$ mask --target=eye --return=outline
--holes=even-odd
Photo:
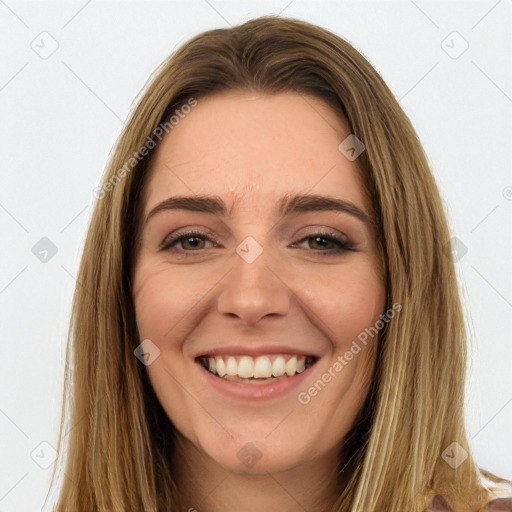
[[[220,244],[215,238],[197,230],[188,231],[176,234],[167,239],[162,242],[161,250],[167,250],[171,249],[177,252],[183,251],[188,252],[201,251],[204,247],[205,241],[208,241]],[[177,244],[181,244],[181,248],[175,249]],[[204,242],[201,244],[201,239]]]
[[[206,247],[207,242],[213,243],[220,246],[220,242],[212,235],[198,230],[191,230],[186,232],[179,232],[164,240],[161,245],[161,251],[170,250],[176,253],[202,252]],[[310,234],[291,246],[292,247],[298,248],[298,244],[303,244],[304,242],[311,241],[306,247],[323,256],[334,255],[338,255],[343,252],[356,250],[352,244],[331,232],[319,232]]]
[[[337,235],[331,232],[319,232],[317,233],[313,233],[305,237],[297,243],[299,244],[309,242],[307,246],[323,256],[337,255],[343,252],[356,250],[354,246],[349,242],[341,238]],[[328,247],[330,244],[331,248]]]

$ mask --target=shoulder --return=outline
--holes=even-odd
[[[485,508],[485,512],[498,511],[507,511],[512,512],[512,480],[501,478],[482,468],[478,468],[480,473],[480,480],[482,484],[489,492],[493,496],[487,504]]]
[[[489,496],[482,511],[480,512],[512,512],[512,480],[501,478],[486,470],[478,468],[479,472],[478,476],[481,484],[487,491]],[[438,494],[433,497],[428,508],[428,512],[453,512],[443,496]]]

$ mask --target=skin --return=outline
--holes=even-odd
[[[385,288],[377,266],[377,248],[372,227],[346,212],[314,211],[281,218],[276,211],[276,202],[287,193],[321,194],[348,200],[371,216],[371,208],[358,174],[357,161],[349,161],[337,148],[350,133],[343,119],[319,98],[288,92],[272,96],[232,90],[203,98],[158,145],[144,193],[144,216],[169,196],[203,194],[220,196],[234,211],[226,218],[207,213],[173,210],[158,212],[144,227],[134,273],[133,295],[140,340],[149,339],[160,349],[160,355],[146,368],[157,397],[180,434],[177,470],[184,506],[213,512],[231,510],[243,502],[245,512],[268,510],[290,511],[327,509],[339,491],[333,477],[340,446],[366,396],[374,364],[376,338],[364,346],[308,404],[298,403],[297,392],[306,391],[347,351],[362,331],[376,322],[385,309]],[[321,356],[303,386],[283,396],[262,402],[234,401],[205,386],[193,357],[200,351],[232,343],[254,345],[260,342],[295,345]],[[160,250],[159,245],[172,231],[198,228],[206,234],[188,243],[188,236],[172,249]],[[314,233],[326,228],[347,239],[356,250],[334,253],[335,242],[315,243]],[[236,253],[236,247],[249,235],[261,245],[263,253],[250,265]],[[236,455],[246,443],[252,443],[263,456],[249,468]],[[220,244],[208,239],[212,232]]]

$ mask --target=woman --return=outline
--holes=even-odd
[[[189,41],[161,65],[131,116],[108,165],[87,236],[74,299],[67,369],[69,432],[58,439],[69,447],[57,511],[158,511],[277,510],[346,511],[507,510],[508,483],[478,469],[471,456],[463,419],[466,341],[446,218],[438,191],[416,133],[387,86],[366,59],[339,36],[302,21],[264,16],[233,28],[206,32]]]

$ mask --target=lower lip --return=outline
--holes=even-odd
[[[299,374],[296,374],[292,377],[281,377],[276,380],[266,384],[258,383],[241,383],[227,380],[219,377],[211,373],[207,370],[198,362],[195,363],[206,380],[207,386],[222,394],[232,398],[247,400],[266,400],[281,397],[286,395],[301,384],[308,377],[311,370],[317,362]]]

